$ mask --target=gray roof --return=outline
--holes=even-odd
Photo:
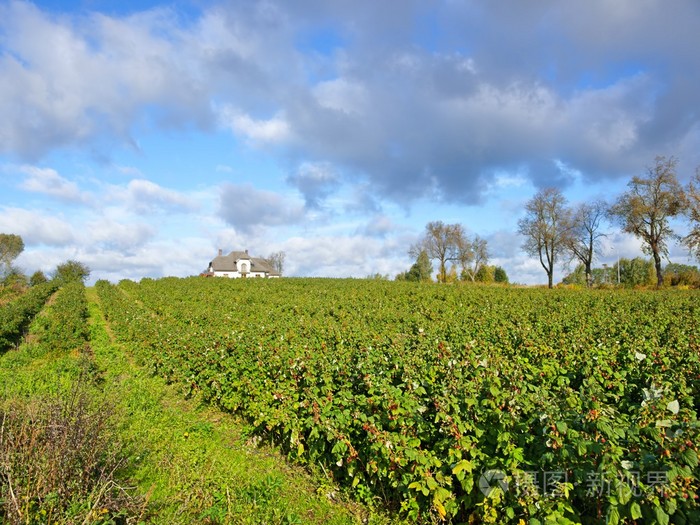
[[[268,261],[262,258],[250,257],[248,253],[244,251],[233,251],[226,255],[219,255],[212,260],[210,264],[212,270],[222,272],[233,272],[237,271],[237,262],[240,260],[246,260],[250,261],[250,272],[264,272],[270,275],[278,275],[271,266]]]
[[[262,258],[251,258],[251,271],[263,271],[271,275],[279,275],[273,268],[267,260]]]

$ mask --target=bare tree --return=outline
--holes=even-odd
[[[282,276],[284,268],[284,264],[286,256],[285,251],[279,251],[271,254],[266,259],[270,264],[273,270]]]
[[[619,197],[609,211],[610,217],[620,225],[623,231],[634,235],[642,240],[644,253],[653,257],[656,271],[657,286],[663,285],[663,274],[661,264],[661,256],[668,257],[668,238],[678,238],[670,226],[669,219],[678,215],[685,210],[686,202],[684,191],[677,179],[676,172],[677,160],[673,157],[668,158],[661,156],[655,158],[655,167],[647,167],[647,177],[634,177],[628,184],[629,190]]]
[[[447,278],[447,270],[446,266],[448,262],[459,261],[460,253],[465,244],[464,228],[459,224],[445,224],[441,221],[434,221],[427,224],[424,235],[418,243],[409,250],[410,255],[417,258],[421,251],[425,251],[431,260],[437,260],[439,265],[438,272],[438,282],[446,282]]]
[[[567,236],[567,246],[571,253],[584,267],[587,287],[591,287],[593,283],[592,270],[592,264],[595,258],[595,252],[600,246],[600,239],[606,235],[601,229],[601,222],[605,218],[608,207],[604,201],[600,200],[591,203],[582,203],[572,213],[570,235]]]
[[[488,263],[489,257],[487,243],[486,239],[481,238],[479,235],[475,235],[471,241],[468,241],[468,250],[465,251],[469,254],[469,257],[460,258],[463,274],[469,277],[469,278],[473,283],[475,281],[480,269]]]
[[[691,223],[691,230],[683,239],[683,244],[700,260],[700,167],[698,167],[693,178],[689,183],[686,190],[686,214]]]
[[[538,257],[542,266],[547,273],[549,289],[553,287],[553,274],[555,265],[561,254],[566,250],[570,226],[570,211],[566,206],[566,200],[561,191],[555,188],[545,188],[537,193],[526,205],[526,216],[518,221],[518,232],[526,238],[522,248],[531,256]]]

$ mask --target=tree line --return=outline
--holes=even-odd
[[[643,252],[652,258],[657,286],[662,286],[664,281],[662,258],[668,259],[669,242],[677,240],[687,247],[691,253],[700,259],[700,169],[685,187],[679,183],[676,172],[677,159],[659,156],[643,176],[634,176],[627,185],[628,189],[611,204],[601,201],[580,204],[577,208],[570,208],[560,190],[556,188],[546,188],[539,191],[526,205],[526,215],[518,222],[518,232],[525,237],[523,248],[527,254],[538,258],[548,277],[548,286],[552,288],[554,267],[559,261],[577,259],[583,267],[587,286],[593,286],[592,264],[600,247],[599,242],[605,234],[602,230],[602,220],[606,219],[620,227],[621,231],[631,234],[641,240]],[[691,222],[691,231],[683,238],[671,228],[670,219],[685,216]]]
[[[522,249],[529,255],[538,259],[547,276],[548,287],[552,288],[554,271],[558,264],[569,265],[573,260],[578,263],[577,270],[569,276],[568,283],[583,274],[583,280],[588,287],[601,283],[606,273],[592,266],[601,247],[601,240],[608,234],[602,229],[606,221],[642,240],[642,251],[652,258],[654,284],[660,287],[664,281],[662,258],[668,259],[669,242],[679,241],[700,260],[700,167],[686,187],[680,184],[676,175],[677,158],[659,156],[643,176],[634,176],[627,185],[628,189],[610,204],[602,199],[570,206],[561,191],[553,187],[541,189],[525,204],[525,216],[518,221],[518,232],[524,239]],[[487,241],[476,234],[470,238],[462,225],[434,221],[427,224],[423,235],[417,243],[411,246],[408,254],[416,260],[410,269],[396,276],[396,280],[423,281],[432,280],[432,261],[437,262],[437,281],[442,283],[460,279],[468,281],[507,282],[507,276],[502,268],[488,265],[489,257]],[[675,234],[669,220],[684,216],[690,223],[690,232],[684,236]],[[643,260],[632,259],[629,263],[636,275],[642,275]],[[641,284],[645,279],[625,276],[628,283]],[[692,280],[686,268],[682,280]]]
[[[410,248],[409,254],[417,260],[408,271],[398,274],[395,280],[418,281],[432,281],[433,266],[431,261],[436,260],[438,264],[437,280],[442,283],[460,280],[474,282],[493,282],[508,283],[508,276],[502,267],[488,265],[489,257],[487,241],[478,235],[468,236],[463,226],[459,224],[446,224],[441,221],[434,221],[427,224],[424,234],[419,241]]]
[[[50,280],[41,270],[37,270],[30,276],[25,275],[21,269],[14,265],[14,262],[25,249],[24,241],[20,235],[0,233],[0,284],[4,287],[18,287],[33,286]],[[51,279],[64,283],[80,280],[84,282],[89,277],[90,271],[89,267],[83,263],[73,260],[68,260],[58,265],[51,275]]]

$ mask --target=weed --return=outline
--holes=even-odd
[[[143,510],[141,502],[117,481],[115,474],[124,464],[119,443],[115,440],[111,421],[113,410],[107,402],[96,403],[91,396],[84,377],[80,377],[68,392],[50,397],[28,399],[12,398],[3,400],[0,409],[0,521],[10,524],[54,522],[62,520],[107,523],[128,523],[130,518],[138,516]]]

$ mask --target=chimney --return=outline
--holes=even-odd
[[[221,256],[222,256],[222,249],[218,249],[218,255]]]
[[[245,251],[246,255],[248,255],[248,251],[246,248]]]

